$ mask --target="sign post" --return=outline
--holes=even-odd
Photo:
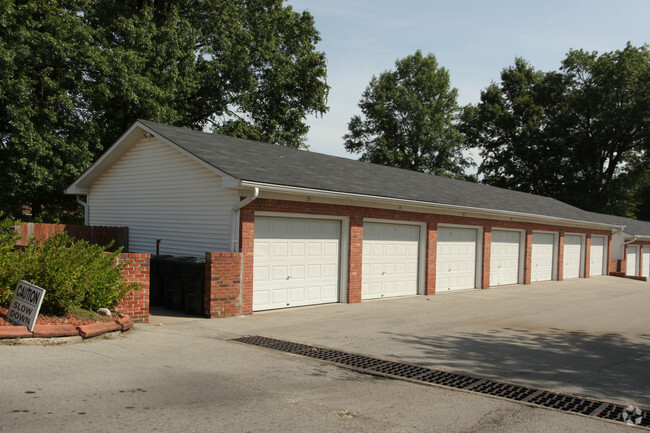
[[[26,326],[32,333],[46,290],[22,280],[17,283],[13,299],[8,312],[8,319],[18,325]]]

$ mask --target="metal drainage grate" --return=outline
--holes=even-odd
[[[537,389],[433,369],[407,363],[391,361],[322,347],[261,336],[245,336],[230,340],[238,342],[268,348],[334,363],[364,373],[427,383],[465,390],[559,410],[616,421],[625,422],[624,417],[627,406]],[[626,417],[639,426],[650,427],[650,410],[641,408],[640,422],[636,423],[640,415],[628,412]]]

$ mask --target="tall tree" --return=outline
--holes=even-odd
[[[485,183],[553,197],[588,210],[634,216],[641,199],[639,190],[646,185],[650,170],[650,53],[648,46],[634,47],[628,44],[624,50],[600,54],[571,49],[558,72],[539,72],[522,59],[517,59],[514,66],[502,70],[500,85],[494,83],[481,93],[481,103],[464,109],[462,129],[467,139],[467,145],[478,149],[483,160],[479,167]]]
[[[455,124],[459,109],[457,102],[457,90],[451,87],[448,71],[439,66],[435,57],[431,54],[425,56],[419,51],[395,62],[395,70],[382,72],[378,77],[373,76],[359,103],[363,116],[354,115],[347,126],[349,131],[344,137],[346,149],[350,152],[361,153],[361,160],[386,165],[439,175],[462,177],[465,169],[472,163],[461,154],[462,137]]]
[[[38,218],[43,210],[50,214],[57,214],[70,205],[69,197],[63,196],[63,189],[91,163],[94,153],[99,150],[98,139],[85,117],[87,105],[83,98],[83,76],[85,67],[98,53],[87,41],[94,39],[91,30],[85,26],[79,11],[90,4],[86,0],[53,2],[21,1],[0,1],[0,210],[14,217],[22,216],[23,205],[31,206],[33,215]]]
[[[283,6],[283,0],[251,0],[244,2],[221,0],[162,1],[158,0],[96,0],[94,8],[87,16],[88,22],[97,32],[103,56],[90,75],[93,86],[90,98],[94,110],[107,130],[106,136],[111,142],[138,117],[183,126],[202,128],[210,127],[216,132],[293,147],[302,147],[308,128],[304,120],[308,114],[323,115],[327,110],[326,102],[327,92],[325,55],[314,48],[320,39],[312,17],[308,12],[297,13],[289,6]]]
[[[77,209],[74,200],[64,196],[63,191],[84,169],[136,119],[140,118],[199,129],[211,129],[217,132],[294,147],[302,147],[308,128],[305,122],[306,115],[326,113],[327,91],[325,54],[316,50],[319,35],[311,14],[297,12],[279,0],[248,0],[244,2],[224,0],[62,0],[47,2],[32,0],[3,0],[0,4],[0,108],[0,209],[19,217],[23,205],[30,205],[36,214],[42,210],[49,220],[67,214],[64,209]]]

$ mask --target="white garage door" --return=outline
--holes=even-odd
[[[341,221],[331,220],[256,217],[255,222],[253,311],[336,302],[338,301],[339,259],[341,228]]]
[[[517,284],[519,279],[521,233],[513,231],[501,231],[493,230],[491,238],[490,267],[490,285],[494,286],[510,284]]]
[[[439,227],[437,239],[436,280],[436,291],[440,292],[445,291],[476,288],[476,265],[477,229],[449,228]]]
[[[627,246],[627,256],[626,275],[633,276],[638,276],[638,255],[639,250],[638,246]]]
[[[605,267],[604,262],[606,256],[605,253],[606,238],[603,236],[591,236],[590,257],[590,276],[603,275]]]
[[[642,258],[642,276],[649,277],[650,277],[650,254],[647,250],[650,246],[644,246],[644,250]]]
[[[533,233],[531,257],[531,282],[546,281],[552,280],[553,276],[554,248],[554,242],[555,238],[554,234],[548,233]]]
[[[580,274],[582,258],[582,236],[578,235],[564,235],[563,274],[563,279],[579,278]]]
[[[364,223],[363,232],[362,288],[362,299],[368,299],[417,294],[418,278],[418,259],[420,230],[419,226],[379,223]]]

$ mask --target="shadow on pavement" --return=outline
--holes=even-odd
[[[384,331],[396,343],[415,349],[421,355],[392,355],[398,358],[421,365],[451,370],[477,376],[542,388],[563,391],[586,397],[596,398],[650,408],[650,334],[639,335],[633,342],[616,333],[593,335],[585,332],[567,331],[551,329],[541,332],[521,329],[504,328],[481,333],[463,333],[441,336],[400,335]]]

